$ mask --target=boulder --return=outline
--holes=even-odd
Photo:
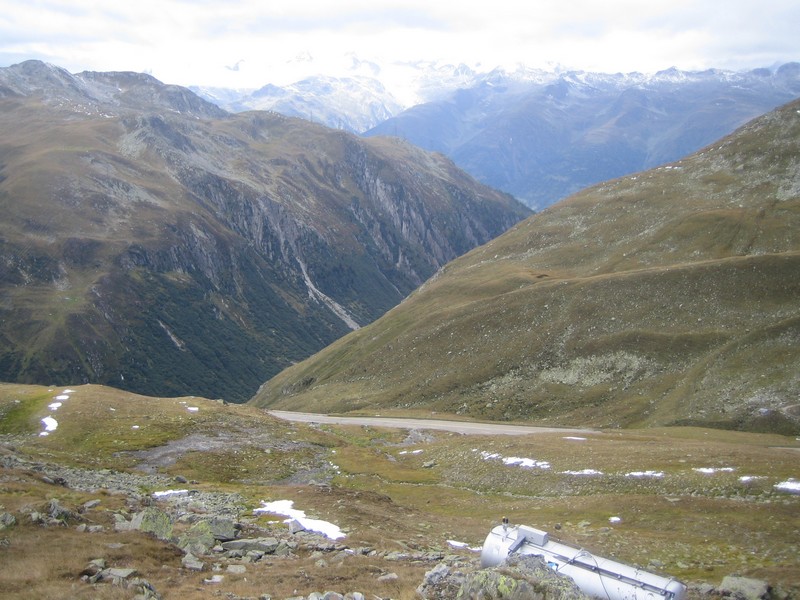
[[[100,505],[101,501],[97,499],[88,501],[80,507],[79,512],[83,513],[93,509]]]
[[[417,589],[417,593],[426,600],[465,600],[475,598],[486,600],[590,600],[571,579],[555,572],[540,557],[528,555],[512,555],[502,564],[490,569],[473,569],[466,572],[454,571],[445,564],[441,564],[426,573],[424,581]]]
[[[56,521],[65,524],[70,521],[77,521],[81,519],[77,514],[71,511],[60,504],[58,500],[53,499],[48,502],[44,511],[52,521]]]
[[[141,512],[135,515],[130,524],[130,529],[153,534],[156,538],[167,541],[171,538],[172,534],[173,524],[172,520],[166,512],[154,507],[147,507]]]
[[[209,554],[211,548],[215,546],[216,540],[209,521],[205,520],[196,523],[185,532],[180,538],[177,545],[186,552],[201,555]]]
[[[105,581],[109,580],[115,583],[128,579],[137,573],[136,569],[132,568],[126,568],[115,567],[111,568],[105,569],[101,572],[101,580]]]
[[[731,595],[743,600],[765,600],[769,598],[769,585],[766,581],[738,576],[725,576],[719,588],[720,592],[724,595]]]
[[[223,543],[222,546],[225,550],[241,550],[245,552],[252,550],[262,551],[265,554],[272,554],[279,547],[280,543],[276,538],[248,538],[228,541]]]
[[[238,529],[235,522],[230,519],[219,517],[215,517],[207,521],[212,534],[216,540],[223,541],[223,542],[235,539],[238,535]]]
[[[205,564],[199,558],[192,554],[188,552],[182,559],[182,566],[188,570],[197,571],[203,571],[205,568]]]
[[[289,530],[289,532],[293,534],[301,532],[306,531],[306,527],[302,523],[295,519],[290,519],[287,523]]]
[[[0,515],[0,531],[12,527],[16,524],[16,517],[12,514],[8,512],[2,512]]]

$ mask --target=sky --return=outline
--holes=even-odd
[[[105,0],[0,0],[0,67],[38,58],[76,73],[82,71],[132,71],[149,73],[165,83],[248,89],[271,83],[284,85],[312,74],[366,73],[368,60],[381,65],[384,77],[393,66],[419,61],[462,64],[483,72],[498,66],[573,69],[589,71],[653,73],[673,66],[686,70],[717,68],[739,71],[800,60],[800,0],[293,0],[136,0],[128,3]]]

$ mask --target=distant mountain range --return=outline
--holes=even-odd
[[[525,220],[500,237],[453,261],[400,305],[370,325],[348,335],[302,363],[290,367],[265,384],[253,401],[257,406],[319,412],[458,414],[471,418],[606,427],[696,425],[800,435],[800,101],[792,102],[742,127],[733,134],[680,161],[593,186]]]
[[[0,311],[0,382],[103,383],[151,395],[200,395],[244,402],[265,379],[387,311],[450,260],[502,233],[531,212],[511,197],[481,185],[441,155],[432,155],[400,140],[367,139],[265,111],[232,115],[181,87],[165,85],[148,75],[133,73],[71,73],[51,65],[30,61],[0,70]]]
[[[383,135],[402,137],[422,148],[446,154],[459,166],[489,186],[512,194],[533,209],[540,209],[587,186],[676,160],[722,137],[748,121],[800,96],[800,63],[789,63],[778,68],[736,72],[716,70],[689,72],[671,69],[650,75],[637,73],[613,74],[525,69],[480,73],[466,67],[420,63],[411,81],[415,105],[405,107],[381,80],[382,69],[375,67],[372,76],[362,73],[352,77],[310,77],[288,87],[266,86],[259,91],[242,93],[229,90],[197,90],[204,97],[229,110],[268,109],[370,136]]]

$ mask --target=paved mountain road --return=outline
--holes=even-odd
[[[271,415],[284,420],[309,423],[317,423],[411,429],[441,430],[470,435],[509,435],[514,436],[547,433],[582,434],[598,433],[598,431],[590,429],[543,427],[529,426],[495,423],[488,423],[385,417],[343,417],[320,414],[285,411],[268,411]]]

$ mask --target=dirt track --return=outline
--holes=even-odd
[[[283,411],[269,411],[269,414],[281,419],[299,422],[365,426],[410,429],[417,429],[440,430],[472,435],[509,435],[513,436],[555,432],[569,434],[582,434],[597,433],[597,430],[568,428],[540,427],[493,423],[465,422],[457,421],[380,417],[341,417],[310,413]]]

